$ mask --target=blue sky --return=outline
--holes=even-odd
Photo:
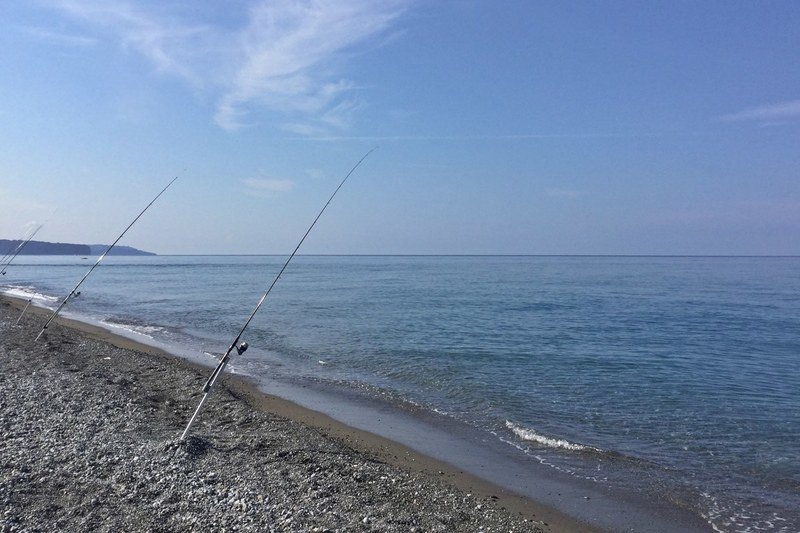
[[[0,7],[0,238],[17,238],[32,221],[48,221],[37,237],[48,241],[109,243],[173,176],[181,177],[122,242],[161,253],[289,253],[343,175],[368,149],[379,146],[340,193],[301,251],[306,253],[701,254],[800,254],[800,4],[792,1],[750,2],[562,2],[357,0],[196,2],[99,0],[9,1]]]

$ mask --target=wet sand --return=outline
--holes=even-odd
[[[60,318],[37,343],[33,342],[47,310],[30,308],[18,327],[13,326],[25,302],[4,297],[0,301],[0,443],[0,525],[3,531],[60,530],[142,531],[227,530],[258,531],[597,531],[544,505],[516,495],[385,438],[343,425],[331,418],[262,392],[241,376],[226,375],[218,385],[186,442],[178,439],[198,400],[209,369],[91,325]]]

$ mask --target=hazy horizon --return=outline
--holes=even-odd
[[[511,253],[501,254],[465,254],[451,253],[447,254],[427,253],[404,253],[382,254],[377,253],[369,254],[350,253],[346,254],[336,253],[304,253],[300,250],[296,256],[331,257],[377,257],[381,256],[394,257],[611,257],[628,257],[679,258],[683,257],[712,258],[798,258],[800,254],[699,254],[623,254],[605,253],[583,254],[515,254]],[[234,256],[273,257],[287,257],[290,252],[280,253],[175,253],[166,252],[157,253],[141,248],[118,244],[113,249],[119,253],[119,249],[133,249],[140,252],[145,252],[149,257],[157,256],[168,257],[185,256],[200,257],[204,256],[217,257]],[[79,257],[85,254],[54,253],[46,254],[36,254],[23,250],[19,256],[38,256],[42,257],[55,256]],[[105,247],[109,244],[91,244],[75,242],[63,242],[55,243],[34,240],[30,243],[77,245],[96,247]],[[19,241],[19,239],[5,239],[0,236],[0,240]],[[119,254],[115,255],[142,256],[137,254]],[[95,250],[91,255],[99,255],[100,251]]]

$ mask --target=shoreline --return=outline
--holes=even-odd
[[[606,272],[598,260],[572,265],[562,262],[515,260],[505,265],[475,260],[468,263],[388,260],[307,261],[305,274],[275,304],[272,315],[247,332],[250,349],[225,370],[257,379],[260,389],[415,449],[583,521],[611,531],[675,531],[674,523],[699,525],[682,531],[730,530],[731,526],[778,530],[798,520],[791,483],[796,473],[791,461],[797,454],[789,438],[797,426],[770,406],[792,409],[791,347],[796,338],[783,328],[787,316],[797,315],[796,301],[782,299],[792,291],[792,264],[686,261],[614,262]],[[65,315],[163,349],[201,365],[214,365],[251,292],[244,284],[257,282],[275,261],[203,258],[195,260],[111,261],[98,275],[96,288],[68,305]],[[29,261],[1,290],[49,308],[82,267],[75,261]],[[627,295],[630,304],[617,319],[602,318],[608,295]],[[503,300],[483,297],[487,268],[504,267],[497,288]],[[751,356],[759,332],[779,343],[763,350],[764,362]],[[612,285],[581,284],[599,268],[615,281]],[[680,296],[699,295],[695,314],[687,316]],[[539,274],[553,280],[552,289],[540,303]],[[674,326],[651,338],[651,325],[662,319]],[[450,300],[450,287],[449,281],[473,297]],[[732,337],[724,339],[714,333],[723,316]],[[764,272],[774,272],[775,282],[747,284]],[[736,368],[743,365],[765,379],[753,382]],[[663,290],[637,293],[643,279]],[[223,268],[233,276],[224,283],[211,283]],[[704,287],[730,288],[724,291],[702,292]],[[515,280],[529,282],[519,294]],[[432,275],[416,276],[420,266]],[[629,277],[629,267],[643,277]],[[409,282],[381,283],[386,278]],[[675,294],[674,280],[683,280]],[[792,433],[773,433],[783,427]]]
[[[514,493],[441,461],[429,457],[403,445],[375,434],[348,426],[328,416],[259,390],[256,384],[244,376],[226,374],[220,383],[221,387],[209,399],[209,404],[221,401],[220,397],[228,394],[254,411],[288,419],[318,433],[323,438],[350,449],[361,458],[377,461],[410,474],[434,481],[459,492],[465,497],[482,502],[478,507],[489,506],[510,519],[521,522],[523,530],[562,532],[595,531],[599,530],[536,501]],[[189,406],[196,403],[202,384],[207,376],[209,368],[94,325],[67,318],[59,317],[57,324],[86,338],[100,341],[121,349],[134,351],[178,369],[198,383],[190,395],[184,399]],[[27,301],[4,295],[1,300],[6,321],[13,323],[9,314],[16,315]],[[48,312],[45,308],[30,306],[23,323]],[[202,416],[193,433],[205,440],[208,424]],[[179,415],[186,419],[176,424],[175,440],[191,414],[192,407]],[[48,337],[64,334],[51,327],[47,333]],[[203,413],[209,419],[213,418],[213,408],[211,414]],[[16,310],[11,313],[7,312],[11,308]],[[12,327],[6,322],[5,328]]]

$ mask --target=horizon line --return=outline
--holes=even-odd
[[[678,258],[683,257],[689,258],[693,257],[702,258],[718,257],[723,258],[745,258],[749,257],[756,258],[764,257],[787,258],[799,258],[800,254],[695,254],[673,253],[657,254],[633,253],[628,254],[606,253],[589,254],[571,253],[543,253],[539,254],[533,253],[298,253],[297,256],[336,257],[662,257],[667,258],[674,257]],[[171,256],[176,257],[187,256],[200,257],[205,256],[224,257],[228,256],[235,257],[285,257],[289,253],[163,253],[165,254],[155,253],[156,256],[167,257]]]

